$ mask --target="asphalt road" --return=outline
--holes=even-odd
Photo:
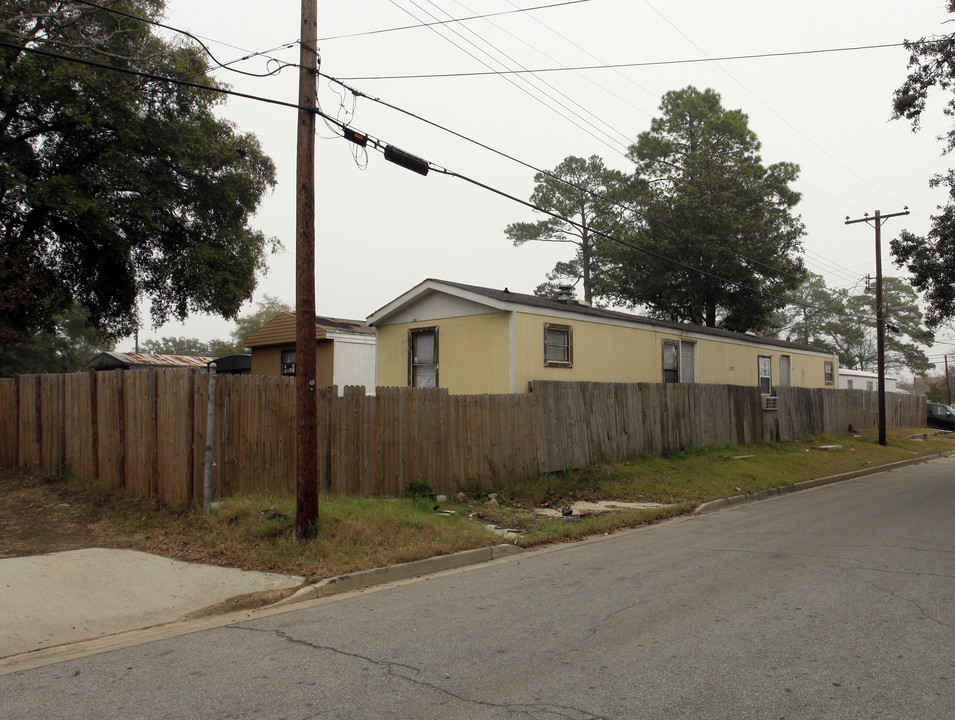
[[[523,720],[610,718],[786,719],[949,719],[955,712],[955,457],[577,544],[556,547],[418,581],[311,602],[292,611],[0,676],[1,718],[292,718],[449,718]]]

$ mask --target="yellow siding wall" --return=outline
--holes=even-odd
[[[791,349],[681,335],[676,333],[527,313],[516,313],[516,392],[527,392],[529,381],[540,380],[659,383],[663,381],[662,344],[664,339],[696,342],[695,382],[758,386],[758,355],[772,357],[773,387],[780,386],[780,355],[790,355],[792,362],[792,385],[803,387],[825,387],[824,363],[832,358],[804,353]],[[510,393],[509,312],[499,312],[433,320],[378,326],[377,385],[382,386],[408,386],[408,331],[415,328],[438,327],[438,385],[456,394]],[[567,325],[573,328],[573,368],[544,367],[544,323]]]
[[[662,343],[664,339],[681,340],[677,333],[520,313],[517,320],[517,333],[519,338],[517,390],[525,392],[529,381],[538,380],[594,381],[601,382],[663,382]],[[828,358],[783,348],[683,336],[682,340],[696,342],[696,381],[705,383],[758,386],[758,355],[764,355],[772,357],[774,387],[780,384],[780,355],[789,355],[792,359],[793,386],[810,387],[826,387],[824,380],[824,363]],[[544,367],[543,328],[548,321],[573,327],[573,368]]]
[[[433,326],[438,328],[438,385],[456,394],[509,393],[509,358],[508,353],[509,313],[500,312],[417,322],[385,325],[378,328],[378,386],[408,386],[408,330]]]

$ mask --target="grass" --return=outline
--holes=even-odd
[[[701,502],[955,449],[955,436],[948,434],[913,440],[901,431],[889,434],[887,447],[878,446],[874,432],[811,438],[801,442],[762,443],[724,448],[690,448],[665,457],[649,456],[558,472],[527,480],[505,483],[497,489],[496,504],[481,496],[437,503],[429,498],[425,483],[410,498],[376,499],[328,496],[321,498],[317,538],[304,542],[294,537],[295,501],[292,497],[248,496],[225,498],[206,518],[198,508],[178,512],[151,500],[127,496],[94,481],[74,477],[40,478],[5,471],[0,479],[0,557],[90,546],[127,547],[187,560],[302,575],[310,580],[506,542],[486,525],[520,530],[520,534],[505,541],[527,547],[554,542],[565,542],[658,521],[692,511]],[[541,506],[560,507],[579,500],[606,500],[665,503],[646,510],[552,518],[534,512]],[[842,444],[842,451],[820,451],[819,445]]]

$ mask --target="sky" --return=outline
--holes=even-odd
[[[375,138],[523,200],[534,190],[534,169],[553,170],[565,157],[599,155],[608,166],[630,172],[626,149],[657,115],[662,94],[691,85],[719,91],[725,108],[743,110],[762,144],[763,163],[794,162],[800,166],[798,212],[806,226],[804,262],[832,287],[858,290],[875,270],[874,230],[866,224],[845,225],[845,218],[910,209],[911,215],[888,220],[883,227],[883,269],[888,276],[906,274],[891,263],[888,244],[903,228],[924,236],[945,192],[929,188],[928,179],[949,166],[937,137],[948,125],[941,111],[945,95],[934,95],[918,134],[905,121],[891,121],[892,92],[906,79],[908,54],[901,46],[807,54],[811,51],[893,44],[952,31],[944,0],[803,0],[799,3],[750,0],[664,2],[660,0],[363,0],[359,2],[318,1],[320,71],[360,91],[361,98],[324,79],[318,85],[322,111]],[[557,261],[571,259],[571,245],[536,242],[515,248],[503,232],[508,223],[543,218],[522,205],[461,180],[436,173],[423,177],[386,161],[377,150],[364,153],[319,119],[316,148],[316,309],[319,315],[363,319],[428,277],[531,293]],[[218,68],[214,75],[237,91],[294,103],[298,92],[298,69],[280,64],[297,62],[301,7],[297,0],[277,0],[268,4],[246,0],[168,0],[166,23],[198,36],[222,64],[263,52],[229,67],[268,76],[255,78]],[[241,131],[254,133],[278,167],[278,186],[263,202],[251,225],[284,243],[285,251],[272,256],[246,313],[268,294],[294,305],[296,110],[232,97],[218,111]],[[220,318],[197,316],[154,329],[145,322],[139,337],[184,336],[206,340],[227,337],[233,324]],[[583,68],[595,69],[502,76],[503,69]],[[424,23],[491,13],[494,17],[428,27]],[[955,343],[939,342],[931,355],[955,351]],[[721,58],[780,53],[786,56],[717,60]],[[421,117],[432,125],[390,108],[371,97]],[[117,349],[131,350],[132,339],[124,339]]]

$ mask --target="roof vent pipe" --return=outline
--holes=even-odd
[[[572,286],[568,285],[561,285],[558,289],[558,301],[568,304],[574,300],[574,291]]]

